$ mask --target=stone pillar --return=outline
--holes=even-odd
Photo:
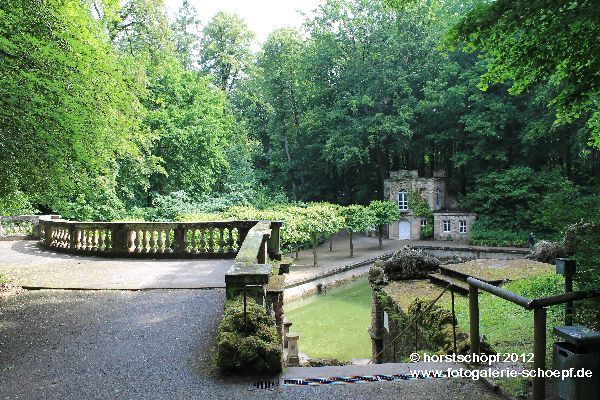
[[[117,254],[122,253],[127,253],[129,249],[128,250],[127,243],[127,236],[129,232],[126,228],[126,224],[122,223],[113,223],[111,228],[112,252]]]
[[[186,249],[185,236],[185,232],[183,227],[179,224],[175,227],[174,232],[174,253],[176,253],[180,254],[184,253]]]
[[[372,359],[374,363],[381,363],[383,358],[383,354],[380,354],[384,347],[384,319],[383,310],[377,299],[377,295],[378,289],[372,287],[371,306],[372,315],[371,316],[372,324],[369,331],[372,342]]]
[[[277,221],[272,221],[271,224],[271,234],[267,243],[267,251],[270,258],[277,260],[281,260],[280,241],[280,229],[283,222]]]
[[[284,348],[288,348],[287,335],[289,332],[290,328],[293,323],[290,321],[284,318],[283,325],[283,334]]]
[[[286,333],[286,340],[288,344],[287,360],[286,361],[287,366],[299,366],[299,351],[298,346],[299,334],[295,333]]]
[[[45,243],[44,243],[46,247],[50,247],[52,244],[52,233],[53,227],[52,229],[52,224],[47,222],[48,221],[44,221],[45,227],[44,232],[45,236],[44,241],[45,239]]]
[[[269,236],[265,235],[259,249],[259,251],[257,255],[257,263],[260,264],[266,264],[268,257],[267,251],[268,237]]]

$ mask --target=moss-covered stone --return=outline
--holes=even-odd
[[[374,268],[382,268],[388,280],[392,281],[408,279],[421,279],[426,278],[428,274],[438,269],[440,261],[434,257],[427,255],[423,251],[413,249],[409,246],[405,246],[400,250],[390,259],[386,261],[379,261],[375,263]]]
[[[540,276],[554,274],[555,268],[553,265],[527,259],[499,260],[493,259],[478,259],[459,264],[444,265],[443,268],[454,271],[460,274],[472,276],[478,279],[486,281],[511,281],[536,276]]]

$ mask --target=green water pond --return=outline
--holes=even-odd
[[[353,358],[371,358],[371,343],[367,329],[370,325],[371,311],[371,287],[366,278],[328,290],[326,294],[313,295],[308,298],[290,302],[284,306],[286,318],[293,323],[290,330],[300,334],[299,351],[313,358],[336,358],[340,360],[349,361]]]

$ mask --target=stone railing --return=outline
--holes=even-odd
[[[266,287],[268,283],[272,267],[267,262],[269,258],[278,259],[282,259],[279,250],[280,241],[279,236],[279,230],[281,226],[281,222],[260,221],[250,229],[243,244],[238,253],[232,266],[225,275],[226,289],[227,298],[232,298],[239,294],[244,293],[253,297],[260,304],[265,304]]]
[[[256,221],[183,222],[79,222],[39,218],[39,238],[43,246],[49,249],[81,254],[101,255],[115,257],[183,258],[234,258],[243,247],[249,231],[260,222]],[[278,239],[277,246],[269,249],[274,254],[279,254]],[[274,223],[277,239],[280,224]]]
[[[60,215],[47,215],[43,216],[37,215],[21,215],[17,216],[0,216],[0,241],[5,241],[29,239],[39,239],[39,224],[40,218],[55,219],[60,218]]]

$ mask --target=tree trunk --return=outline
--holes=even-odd
[[[329,249],[330,252],[332,252],[333,242],[333,235],[330,239],[330,243],[328,244],[330,244]]]
[[[380,251],[382,248],[382,239],[383,229],[383,225],[378,225],[378,231],[379,247]]]
[[[298,259],[299,246],[297,242],[295,244],[295,259]]]
[[[350,239],[350,256],[352,259],[353,255],[353,233],[350,229],[349,233]]]
[[[316,235],[313,235],[311,238],[312,243],[313,257],[314,260],[313,265],[316,268],[318,266],[317,257],[317,239]]]
[[[287,131],[284,137],[284,148],[290,169],[291,169],[291,165],[292,161],[290,152]],[[291,176],[292,190],[292,197],[295,202],[297,199],[296,188],[294,176],[293,172],[290,171]]]

